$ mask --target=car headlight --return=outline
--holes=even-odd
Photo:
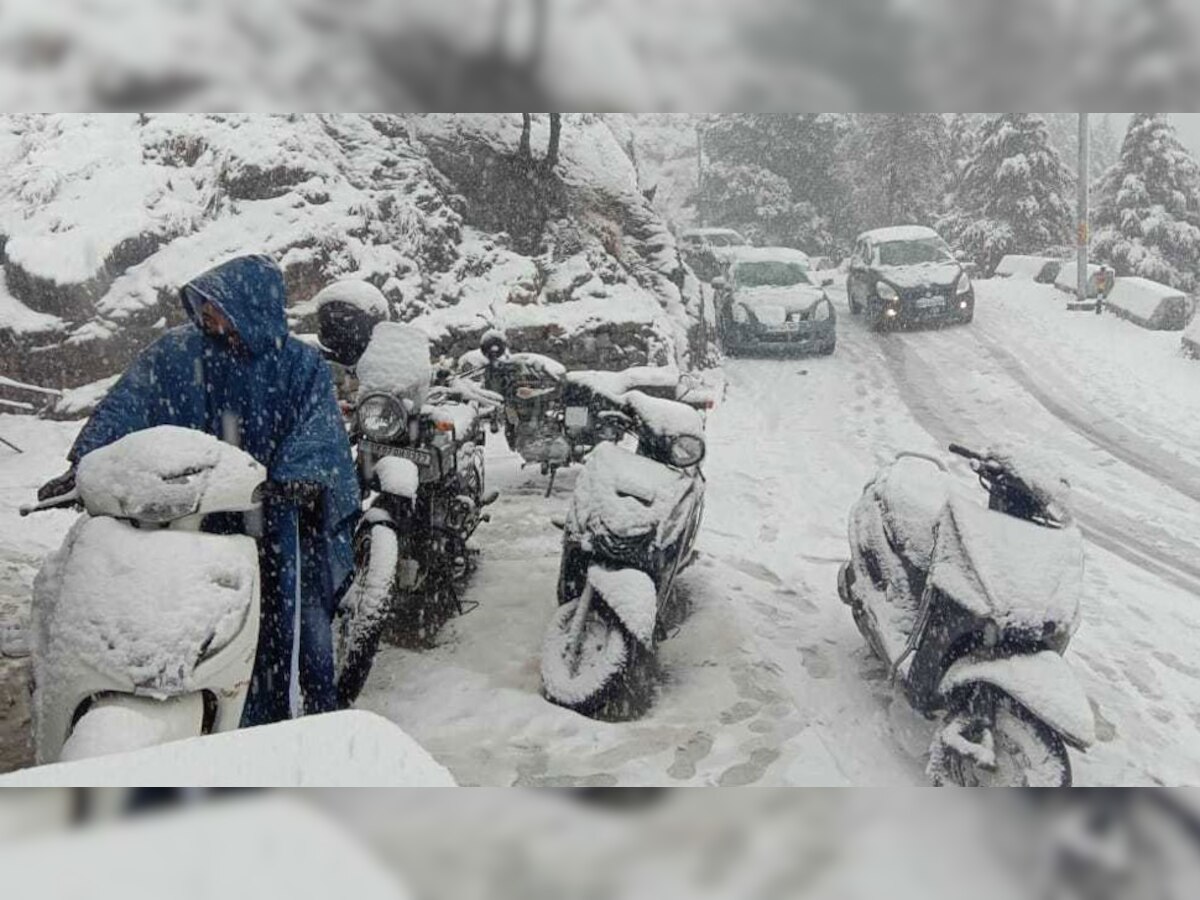
[[[889,302],[895,302],[900,300],[899,295],[895,288],[886,282],[880,280],[876,285],[876,293],[880,299]]]
[[[964,271],[956,284],[956,295],[962,295],[968,293],[971,289],[972,286],[968,275]]]
[[[694,435],[678,435],[671,441],[670,452],[670,457],[673,464],[679,467],[689,467],[699,464],[705,456],[705,442],[701,437]]]
[[[831,317],[832,309],[830,302],[827,298],[823,298],[814,306],[811,317],[813,321],[822,322],[826,321]]]
[[[736,323],[743,324],[747,324],[750,320],[750,315],[743,305],[738,304],[733,306],[733,318]]]
[[[358,412],[360,428],[365,436],[373,440],[386,441],[394,439],[407,425],[407,415],[401,402],[396,398],[387,394],[371,394],[359,404]]]

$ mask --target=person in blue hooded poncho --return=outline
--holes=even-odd
[[[170,330],[138,357],[95,410],[68,455],[73,467],[83,456],[134,431],[165,424],[199,429],[240,446],[266,467],[271,485],[264,504],[260,554],[263,615],[255,669],[242,726],[281,720],[300,713],[300,694],[306,713],[329,711],[337,706],[332,644],[332,618],[353,574],[352,536],[360,510],[360,492],[328,365],[317,351],[287,334],[285,282],[278,266],[266,256],[243,256],[220,265],[191,280],[179,293],[192,324]],[[218,530],[240,530],[240,521],[219,521],[205,526]]]

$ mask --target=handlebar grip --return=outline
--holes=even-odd
[[[980,454],[967,448],[955,443],[951,443],[948,448],[950,452],[968,459],[979,460],[983,458]]]

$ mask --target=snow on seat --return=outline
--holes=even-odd
[[[625,402],[638,418],[656,435],[667,437],[675,437],[687,435],[704,439],[704,419],[694,407],[678,401],[653,397],[638,391],[632,391],[624,395]]]
[[[606,532],[625,538],[638,537],[652,533],[668,518],[692,483],[691,478],[667,467],[606,442],[598,445],[588,456],[586,464],[577,481],[568,516],[568,526],[573,533]]]
[[[1000,278],[1012,278],[1016,280],[1030,280],[1042,283],[1052,282],[1057,277],[1062,261],[1054,258],[1028,255],[1010,254],[1004,256],[996,266],[994,276]]]
[[[347,710],[296,719],[280,723],[203,736],[124,753],[29,768],[0,777],[0,786],[134,786],[389,787],[450,787],[456,784],[452,775],[399,726],[381,716],[361,710]]]
[[[1078,529],[1073,526],[1055,530],[997,513],[954,496],[950,498],[941,517],[930,577],[933,585],[977,615],[993,618],[1002,627],[1036,632],[1039,637],[1046,622],[1072,633],[1078,624],[1083,580],[1083,543]]]
[[[112,518],[84,518],[75,525],[61,549],[51,556],[35,581],[34,625],[47,652],[34,663],[39,675],[86,665],[122,682],[156,693],[173,694],[192,689],[191,676],[205,649],[221,647],[241,630],[258,583],[258,552],[253,538],[166,530],[144,530]]]
[[[1144,328],[1155,330],[1183,330],[1191,318],[1195,308],[1195,302],[1182,291],[1163,284],[1139,277],[1120,277],[1115,280],[1113,287],[1104,303],[1106,309]]]
[[[875,483],[875,493],[883,508],[883,529],[891,546],[915,567],[922,570],[928,569],[932,557],[934,529],[941,515],[949,495],[946,475],[933,460],[921,456],[903,455],[890,464]]]
[[[569,383],[579,385],[614,402],[620,402],[621,396],[633,390],[670,398],[676,395],[681,378],[679,370],[674,366],[640,366],[618,371],[579,370],[567,374],[566,379]]]

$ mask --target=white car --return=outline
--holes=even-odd
[[[741,248],[749,247],[749,242],[738,232],[732,229],[711,227],[690,229],[680,235],[679,244],[685,262],[704,280],[710,280],[720,274],[728,263],[732,253]]]

